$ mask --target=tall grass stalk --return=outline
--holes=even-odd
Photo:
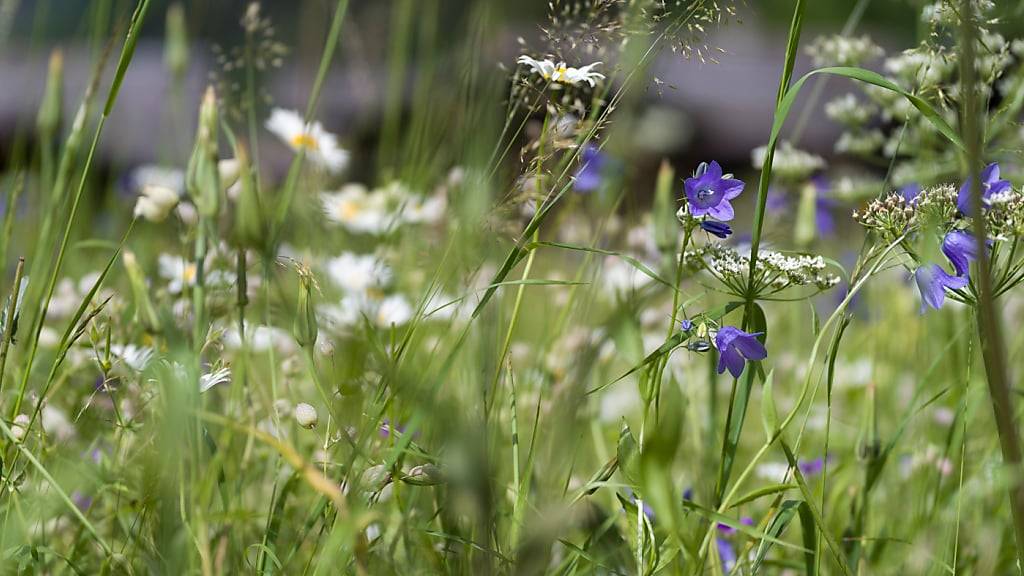
[[[979,38],[975,3],[970,0],[961,0],[959,16],[961,21],[960,48],[960,83],[963,101],[962,126],[971,190],[972,211],[977,216],[972,219],[974,236],[977,242],[978,280],[977,324],[992,406],[1003,458],[1011,474],[1009,489],[1010,510],[1016,538],[1016,552],[1019,571],[1024,565],[1024,472],[1020,434],[1010,388],[1011,379],[1005,357],[1005,346],[993,288],[991,264],[987,247],[988,241],[985,218],[981,216],[983,205],[980,174],[984,141],[978,84],[976,46]]]

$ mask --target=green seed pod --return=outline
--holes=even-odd
[[[200,109],[198,130],[194,149],[189,163],[187,183],[188,191],[201,216],[207,218],[215,217],[219,209],[221,192],[219,180],[218,159],[218,117],[216,96],[212,86],[207,89]]]
[[[817,229],[816,221],[817,199],[817,190],[813,184],[809,183],[802,187],[797,213],[797,217],[794,232],[794,237],[795,243],[799,246],[806,246],[815,240]]]
[[[168,9],[166,19],[166,25],[164,61],[167,68],[172,75],[179,78],[183,76],[187,70],[189,59],[189,48],[184,9],[180,3],[174,3]]]
[[[408,484],[423,486],[430,486],[442,484],[445,482],[444,476],[440,468],[432,464],[424,464],[412,468],[409,473],[401,477],[402,481]]]
[[[266,240],[266,228],[263,214],[247,152],[243,145],[239,144],[235,152],[238,165],[239,190],[235,205],[233,234],[236,242],[242,247],[262,248]]]
[[[310,271],[300,267],[299,271],[300,281],[300,287],[296,314],[293,326],[294,335],[299,345],[305,347],[314,345],[318,336],[318,325],[316,316],[314,290],[316,289],[315,281]]]

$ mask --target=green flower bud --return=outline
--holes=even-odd
[[[37,127],[42,137],[46,139],[54,138],[58,130],[62,114],[63,92],[63,56],[61,50],[57,49],[51,53],[46,86],[40,106],[37,118]]]
[[[301,268],[299,269],[300,285],[296,316],[294,321],[293,330],[298,344],[303,347],[314,345],[318,335],[318,325],[316,316],[314,292],[316,288],[315,280],[312,275],[311,271]]]
[[[221,189],[219,180],[218,157],[218,117],[216,96],[212,86],[206,90],[200,110],[197,136],[192,156],[189,161],[187,183],[188,191],[201,217],[214,218],[219,210]]]
[[[187,70],[189,58],[189,45],[185,20],[185,13],[181,3],[174,3],[168,9],[166,19],[165,47],[164,58],[165,64],[172,75],[176,77],[182,77]]]

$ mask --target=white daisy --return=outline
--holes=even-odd
[[[325,264],[326,271],[334,282],[348,293],[356,295],[363,295],[373,289],[378,289],[384,286],[391,280],[392,272],[390,268],[378,258],[369,254],[362,255],[346,252],[335,258],[328,260]]]
[[[382,193],[371,193],[367,191],[366,187],[359,184],[347,184],[338,192],[326,192],[321,194],[321,202],[327,219],[342,226],[351,232],[358,233],[380,234],[386,231],[394,220],[387,208],[387,196]]]
[[[168,281],[168,290],[173,294],[179,294],[187,287],[193,286],[196,280],[197,270],[194,262],[181,257],[165,253],[158,255],[158,271],[160,276],[164,279]]]
[[[532,71],[542,76],[546,80],[574,85],[586,82],[590,87],[595,87],[597,82],[605,78],[603,74],[592,70],[603,62],[595,62],[578,68],[566,66],[565,62],[554,63],[551,59],[537,60],[525,55],[519,57],[517,63],[529,66]]]
[[[349,159],[349,153],[338,145],[336,136],[325,131],[320,122],[316,121],[306,125],[301,115],[296,111],[275,108],[266,122],[266,128],[277,136],[285,143],[295,151],[304,150],[307,157],[334,174],[341,171],[347,166]]]

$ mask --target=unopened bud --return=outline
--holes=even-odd
[[[294,409],[294,415],[297,423],[302,427],[307,429],[311,429],[315,428],[318,422],[318,415],[316,409],[311,405],[307,403],[298,403]]]

